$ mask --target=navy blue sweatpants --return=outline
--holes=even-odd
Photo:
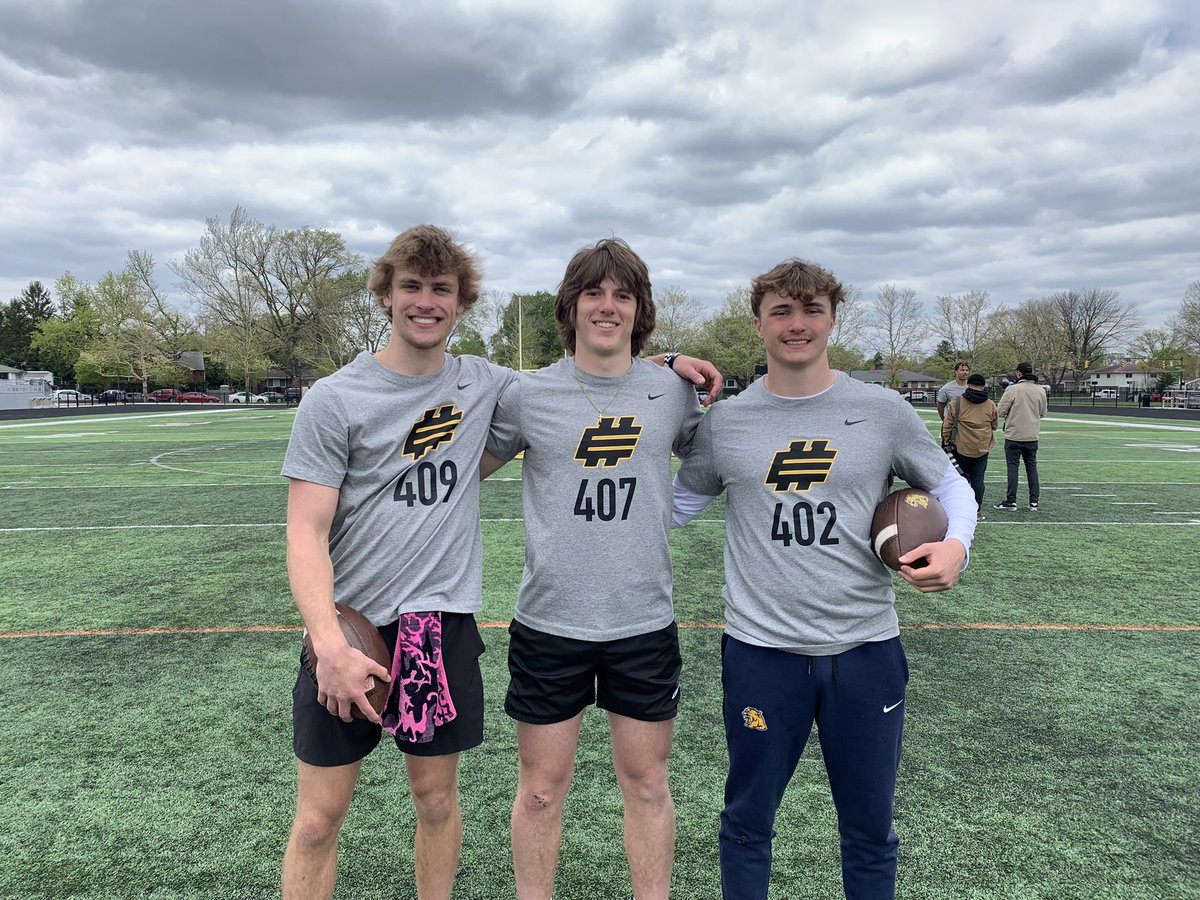
[[[727,636],[723,649],[724,714],[729,764],[719,838],[722,888],[724,900],[767,900],[775,815],[815,722],[838,819],[845,897],[862,900],[894,897],[899,839],[892,828],[893,799],[900,757],[908,666],[899,638],[866,644],[837,655],[812,657],[750,645]]]

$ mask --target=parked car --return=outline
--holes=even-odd
[[[129,394],[123,390],[115,389],[109,389],[101,393],[98,398],[99,402],[106,403],[122,403],[129,402]]]
[[[155,390],[148,395],[147,399],[153,402],[165,402],[176,401],[181,393],[175,389],[167,388]]]
[[[128,395],[128,400],[133,403],[144,402],[146,398],[144,394],[140,392],[130,392]]]
[[[291,387],[285,390],[284,395],[285,402],[298,402],[301,398],[302,392],[301,388]]]
[[[259,394],[250,394],[248,400],[245,392],[235,392],[228,396],[227,402],[232,403],[264,403],[268,402],[264,396]]]
[[[1117,389],[1114,388],[1098,389],[1093,394],[1093,399],[1118,399],[1119,393]]]
[[[179,403],[217,403],[221,402],[219,398],[200,392],[188,392],[179,394],[176,398]]]
[[[928,397],[926,392],[922,390],[912,390],[908,392],[907,399],[911,402],[923,402],[927,401]]]
[[[271,403],[281,403],[285,402],[285,398],[283,394],[275,391],[267,391],[260,395],[264,398],[264,402]]]
[[[67,389],[54,390],[52,401],[55,406],[86,405],[94,404],[95,400],[93,396],[75,390]]]

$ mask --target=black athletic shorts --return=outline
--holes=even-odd
[[[485,648],[472,614],[442,612],[443,659],[450,691],[457,715],[451,722],[437,728],[431,741],[419,744],[395,737],[396,744],[405,753],[416,756],[448,756],[478,746],[483,741],[484,691],[478,659]],[[307,672],[301,666],[293,691],[293,746],[296,757],[305,763],[323,767],[346,765],[365,758],[378,744],[384,732],[381,727],[358,717],[348,724],[318,703],[316,688]],[[393,653],[397,635],[397,621],[378,629]]]
[[[509,717],[530,724],[552,724],[568,720],[593,703],[615,714],[643,721],[665,721],[675,718],[679,700],[679,682],[682,664],[676,623],[660,630],[614,641],[591,642],[552,635],[525,626],[515,620],[511,623],[509,657],[510,682],[504,706]]]

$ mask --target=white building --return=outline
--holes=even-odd
[[[46,371],[26,371],[0,364],[0,409],[28,409],[43,402],[48,398],[53,387],[53,374]]]
[[[1161,367],[1140,365],[1128,359],[1124,359],[1117,365],[1090,371],[1086,374],[1086,384],[1094,392],[1101,389],[1112,388],[1132,393],[1151,390],[1157,386],[1161,376],[1166,372]]]

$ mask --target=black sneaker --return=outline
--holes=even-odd
[[[1015,511],[1017,508],[1015,502],[1008,502],[1006,501],[993,506],[994,509],[1004,511]]]
[[[1028,507],[1030,511],[1037,511],[1039,506],[1038,501],[1034,500],[1029,502],[1029,507]]]

